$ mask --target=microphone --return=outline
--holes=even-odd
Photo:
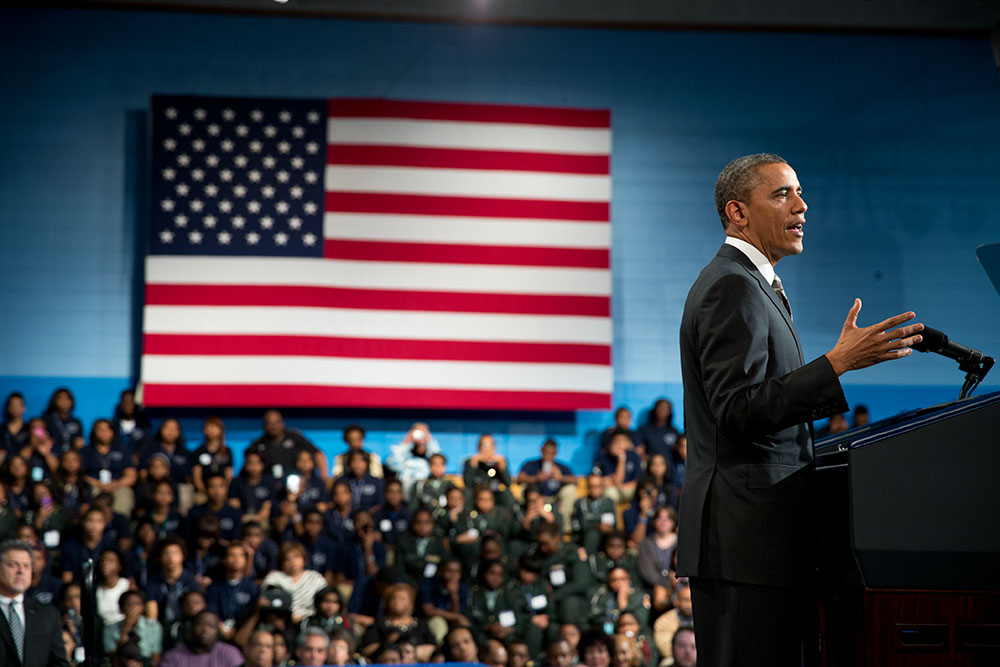
[[[926,326],[920,333],[923,341],[913,344],[912,348],[923,353],[932,352],[955,360],[962,364],[978,364],[982,362],[985,356],[983,352],[964,346],[949,339],[947,335],[938,330]]]

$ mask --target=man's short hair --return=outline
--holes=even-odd
[[[27,552],[30,558],[33,549],[31,544],[22,540],[7,540],[0,543],[0,560],[1,562],[9,551],[23,551]]]
[[[298,636],[296,643],[297,648],[303,648],[306,644],[309,637],[315,636],[322,637],[324,644],[324,651],[329,649],[330,638],[326,631],[321,628],[314,626],[308,626],[302,630]]]
[[[717,210],[723,225],[724,229],[728,227],[729,221],[726,211],[726,204],[730,201],[748,202],[752,191],[762,181],[758,168],[767,164],[788,163],[785,159],[775,154],[767,153],[760,153],[741,157],[732,161],[723,169],[718,178],[715,188],[715,199]]]
[[[678,636],[683,632],[689,632],[694,633],[694,629],[689,626],[681,626],[676,630],[671,639],[671,648],[675,647]]]

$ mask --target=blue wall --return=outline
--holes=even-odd
[[[615,402],[643,410],[659,395],[681,401],[677,330],[686,288],[723,239],[710,197],[716,174],[732,156],[765,150],[782,154],[796,167],[810,205],[805,254],[777,266],[794,307],[807,358],[832,348],[854,296],[864,299],[863,324],[908,309],[963,343],[1000,354],[1000,301],[974,257],[977,245],[1000,241],[1000,213],[992,200],[1000,179],[1000,86],[988,40],[821,34],[629,31],[420,24],[106,11],[0,10],[1,105],[0,112],[0,391],[25,390],[31,412],[39,412],[54,386],[66,384],[75,390],[82,419],[105,415],[137,372],[138,267],[135,250],[144,240],[145,113],[151,93],[303,97],[367,96],[611,108],[613,123],[613,221]],[[587,468],[595,434],[611,421],[606,412],[559,415],[431,413],[431,426],[455,457],[472,449],[478,431],[494,431],[515,465],[536,451],[544,435],[556,435],[578,471]],[[844,377],[848,399],[869,404],[875,417],[956,397],[962,376],[948,360],[921,355]],[[373,448],[383,451],[422,413],[291,413],[288,418],[331,451],[339,447],[337,428],[357,417],[370,428]],[[238,447],[257,430],[256,415],[230,414],[230,439]],[[192,438],[199,414],[184,421]]]

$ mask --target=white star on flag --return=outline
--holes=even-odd
[[[169,199],[165,199],[160,202],[162,210],[168,212],[174,209],[174,201]]]
[[[191,231],[188,235],[189,241],[194,244],[200,244],[203,237],[202,233],[198,231]]]
[[[246,235],[247,242],[251,245],[256,245],[260,238],[259,234],[255,232],[251,232]]]
[[[229,245],[231,238],[231,233],[224,231],[218,234],[217,237],[220,244],[225,245]]]
[[[275,235],[274,239],[277,245],[281,245],[282,246],[286,245],[288,239],[288,235],[283,232],[279,232]]]
[[[177,112],[176,108],[172,107],[165,108],[165,115],[167,118],[172,120],[177,118]]]
[[[173,233],[168,230],[162,230],[159,235],[160,240],[165,243],[171,243],[173,239]]]

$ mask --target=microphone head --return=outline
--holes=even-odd
[[[930,352],[938,352],[946,347],[948,340],[948,336],[938,330],[925,326],[923,330],[919,333],[922,337],[921,342],[913,344],[912,349],[925,353]]]

